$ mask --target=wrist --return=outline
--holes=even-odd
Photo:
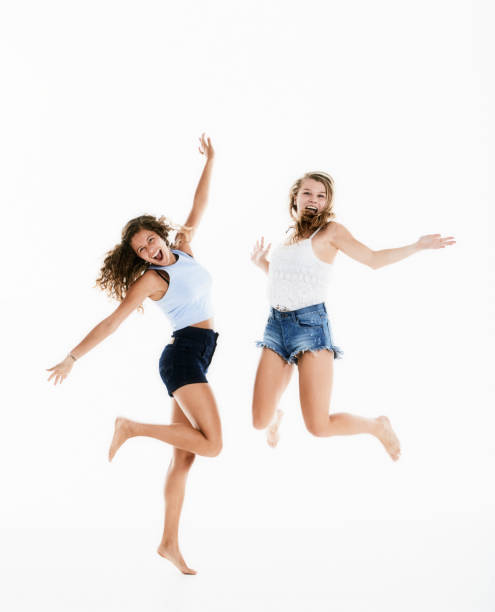
[[[66,358],[69,362],[73,364],[74,363],[77,361],[77,357],[75,356],[73,352],[69,352]]]

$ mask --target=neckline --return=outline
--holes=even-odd
[[[311,243],[312,237],[309,237],[290,244],[282,243],[282,246],[289,247],[295,246],[300,244],[306,242],[310,241]]]
[[[312,240],[321,229],[327,226],[320,226],[307,238],[303,239],[291,244],[287,244],[283,243],[283,246],[285,246],[289,247],[307,241],[312,241]]]
[[[176,261],[173,263],[162,266],[157,266],[155,267],[163,268],[167,269],[172,267],[179,263],[180,256],[179,253],[178,253],[171,249],[171,252],[175,254],[177,257]]]

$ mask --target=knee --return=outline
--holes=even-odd
[[[221,452],[222,448],[222,442],[221,440],[219,441],[213,441],[209,447],[207,451],[206,456],[210,457],[214,457],[218,456]]]
[[[267,421],[266,417],[264,417],[265,411],[253,407],[253,418],[252,422],[254,428],[258,430],[262,430],[266,428],[269,424]]]
[[[308,432],[312,435],[316,437],[324,437],[326,434],[325,428],[323,427],[321,423],[315,422],[306,422],[306,428]]]
[[[266,429],[266,425],[263,419],[259,416],[255,414],[253,414],[253,427],[258,430]]]

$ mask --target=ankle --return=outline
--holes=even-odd
[[[178,540],[176,539],[171,539],[173,538],[165,537],[167,538],[162,538],[159,548],[169,550],[179,551]]]

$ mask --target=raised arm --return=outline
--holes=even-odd
[[[268,275],[269,269],[269,262],[267,257],[271,244],[268,244],[265,248],[264,243],[264,237],[261,237],[261,240],[257,240],[251,254],[251,261]]]
[[[111,315],[107,317],[92,329],[81,342],[70,351],[63,361],[53,367],[48,369],[51,373],[48,380],[54,379],[54,384],[60,383],[67,377],[76,361],[99,344],[115,331],[120,325],[134,310],[138,308],[147,297],[157,291],[157,275],[152,271],[148,271],[130,287],[124,299]]]
[[[337,223],[332,223],[335,227],[330,240],[333,246],[339,249],[347,255],[355,260],[368,266],[373,269],[377,269],[404,259],[417,252],[427,249],[436,249],[455,244],[454,237],[446,237],[442,238],[440,234],[425,235],[418,239],[415,243],[402,247],[374,251],[354,238],[350,232],[342,225]]]
[[[203,215],[208,203],[209,190],[214,159],[214,150],[210,139],[203,133],[200,139],[199,152],[206,157],[205,165],[196,189],[191,210],[184,225],[190,229],[187,234],[181,233],[177,234],[176,247],[187,251],[187,247],[194,235]]]

